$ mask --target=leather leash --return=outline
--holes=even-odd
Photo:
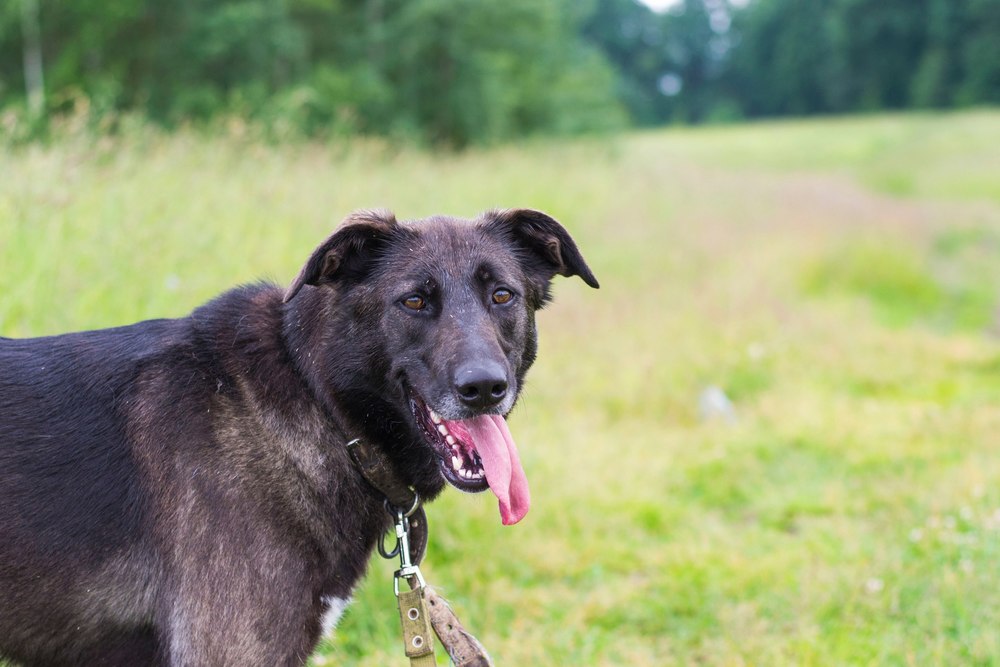
[[[385,497],[386,509],[394,518],[395,549],[386,551],[384,535],[378,546],[379,554],[388,559],[400,557],[400,568],[394,573],[394,587],[401,621],[405,653],[409,659],[411,667],[435,667],[433,631],[444,646],[455,667],[492,667],[492,661],[481,643],[463,627],[446,601],[431,587],[427,585],[419,568],[426,549],[428,532],[426,516],[418,494],[401,481],[380,449],[358,438],[347,443],[347,448],[353,462],[368,483]],[[401,590],[400,583],[401,578],[409,588]]]

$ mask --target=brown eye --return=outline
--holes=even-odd
[[[426,305],[426,302],[424,298],[418,295],[411,295],[402,302],[405,307],[412,310],[417,311],[424,309]]]
[[[492,298],[493,302],[497,304],[505,304],[511,301],[513,297],[513,293],[507,289],[501,288],[493,291]]]

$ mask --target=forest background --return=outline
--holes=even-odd
[[[113,130],[124,112],[133,112],[167,127],[223,121],[238,129],[243,121],[272,137],[372,134],[448,148],[495,143],[525,136],[600,132],[633,126],[730,121],[771,116],[843,113],[886,109],[959,107],[1000,102],[1000,2],[989,0],[674,0],[657,11],[634,0],[504,0],[231,0],[22,0],[0,4],[0,109],[7,109],[0,131],[14,139],[44,136],[53,118],[83,113],[102,130]]]

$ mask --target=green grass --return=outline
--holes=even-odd
[[[447,493],[430,508],[431,542],[424,570],[502,665],[1000,665],[1000,456],[1000,350],[995,337],[1000,264],[1000,111],[962,114],[864,117],[640,133],[611,142],[543,143],[435,157],[371,144],[267,146],[232,139],[139,132],[120,141],[68,138],[55,146],[0,152],[0,336],[30,336],[182,314],[228,286],[266,276],[287,284],[315,243],[354,207],[387,206],[406,218],[441,212],[468,216],[493,206],[533,206],[553,214],[571,229],[603,286],[595,293],[576,279],[557,282],[555,303],[539,315],[541,355],[511,422],[532,487],[533,509],[522,525],[501,527],[492,497]],[[314,664],[403,665],[388,564],[376,561],[332,641],[322,644]],[[714,384],[735,402],[735,422],[700,419],[698,394]]]

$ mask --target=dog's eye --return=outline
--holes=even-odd
[[[492,298],[493,302],[497,304],[505,304],[509,302],[513,299],[513,293],[509,290],[502,288],[493,291]]]
[[[414,294],[401,301],[406,308],[416,311],[424,309],[426,305],[425,299],[419,295]]]

